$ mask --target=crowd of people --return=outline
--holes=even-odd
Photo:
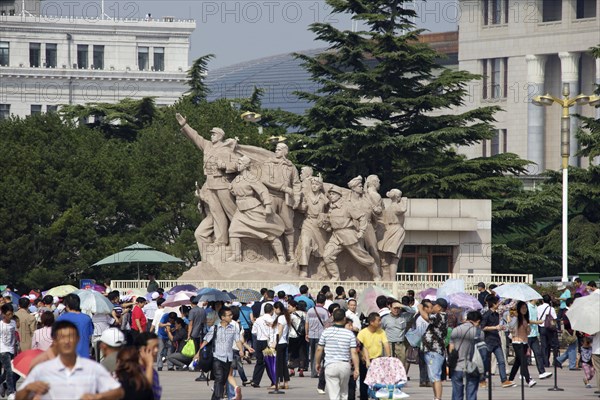
[[[451,381],[452,399],[476,400],[478,390],[492,382],[491,373],[498,375],[502,388],[515,387],[519,378],[529,387],[537,385],[528,368],[533,358],[541,380],[552,376],[551,367],[560,367],[568,359],[570,371],[582,369],[583,384],[590,389],[595,381],[600,394],[600,380],[596,372],[600,367],[600,333],[590,336],[572,329],[566,313],[574,299],[598,291],[595,283],[576,281],[572,297],[570,288],[560,287],[562,294],[556,300],[545,294],[542,300],[525,302],[498,298],[492,285],[478,284],[481,310],[456,309],[443,298],[417,300],[412,289],[399,299],[381,295],[375,299],[376,312],[359,313],[356,290],[323,286],[318,293],[311,293],[306,285],[301,286],[297,295],[262,288],[260,300],[251,303],[232,301],[203,302],[200,295],[190,296],[189,306],[182,305],[176,312],[165,309],[165,293],[152,278],[147,297],[125,298],[109,286],[105,294],[113,305],[112,313],[107,318],[81,313],[80,298],[74,293],[59,299],[32,291],[18,299],[18,307],[13,305],[15,294],[10,288],[2,295],[0,329],[0,396],[10,400],[36,398],[128,399],[159,400],[162,394],[160,372],[166,370],[198,371],[197,381],[214,382],[212,399],[242,399],[242,387],[261,388],[267,371],[266,387],[272,390],[290,388],[292,377],[315,377],[317,392],[332,399],[366,399],[374,395],[365,378],[377,360],[388,357],[398,359],[407,373],[413,363],[419,368],[419,387],[432,387],[434,399],[442,399],[443,381]],[[33,349],[40,352],[32,361],[28,375],[17,388],[18,375],[12,371],[11,361],[18,353]],[[566,344],[565,352],[559,353],[559,336]],[[511,369],[507,375],[508,356],[515,356]],[[547,320],[555,320],[555,329],[549,326]],[[403,382],[404,390],[410,392],[410,384]],[[247,375],[243,368],[253,369]],[[403,392],[397,388],[393,396]]]

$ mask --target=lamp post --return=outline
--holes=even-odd
[[[251,123],[256,123],[260,121],[262,117],[261,114],[250,111],[245,111],[247,112],[242,113],[240,117],[246,122]],[[263,133],[263,128],[262,126],[258,126],[258,133],[261,134]]]
[[[590,96],[581,94],[570,99],[570,89],[568,83],[563,83],[562,99],[554,97],[548,94],[537,96],[532,99],[533,104],[540,106],[550,106],[554,103],[558,104],[562,107],[561,126],[561,146],[562,168],[562,278],[562,282],[568,282],[568,165],[570,153],[570,119],[569,108],[576,104],[581,105],[588,104],[595,107],[600,105],[600,97],[596,96]]]

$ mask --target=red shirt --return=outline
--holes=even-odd
[[[145,314],[144,314],[142,309],[136,305],[133,309],[132,312],[132,320],[131,324],[133,330],[139,331],[138,326],[136,320],[140,319],[140,324],[142,329],[141,333],[146,331],[147,324],[147,320]]]

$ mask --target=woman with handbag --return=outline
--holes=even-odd
[[[288,345],[289,355],[289,361],[288,365],[289,369],[289,375],[294,376],[295,372],[295,368],[298,368],[298,375],[302,378],[304,376],[303,371],[307,369],[307,349],[305,337],[305,331],[306,313],[303,306],[293,299],[288,301],[288,310],[290,317],[289,341]]]
[[[572,328],[566,312],[569,309],[573,302],[572,298],[566,299],[566,309],[563,315],[563,324],[562,337],[563,341],[567,344],[567,350],[556,358],[555,361],[558,367],[562,369],[562,365],[568,357],[569,363],[569,370],[578,371],[577,364],[577,348],[578,340],[575,332]]]
[[[276,358],[276,379],[283,384],[278,387],[289,390],[289,382],[290,378],[288,369],[287,368],[287,361],[288,341],[290,321],[290,317],[287,308],[279,301],[274,304],[274,312],[276,316],[275,320],[273,324],[276,343],[275,342]],[[275,385],[274,385],[269,389],[275,389]]]
[[[517,318],[514,317],[509,314],[508,319],[512,337],[512,344],[515,355],[515,359],[508,379],[513,382],[520,367],[521,375],[525,380],[529,387],[535,386],[537,382],[531,378],[528,369],[528,361],[526,356],[528,345],[528,337],[531,327],[530,328],[529,313],[527,303],[520,301],[517,304]]]

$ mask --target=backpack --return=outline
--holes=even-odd
[[[292,327],[300,338],[304,338],[306,334],[305,324],[306,322],[304,315],[298,315],[297,313],[293,313],[300,318],[300,321],[298,325],[298,328],[294,327],[294,325],[292,322]]]
[[[545,310],[542,314],[542,315],[546,314],[545,318],[542,320],[544,321],[543,326],[546,329],[550,331],[556,331],[557,329],[556,321],[555,320],[552,316],[550,310],[551,305],[548,304],[547,308]],[[545,313],[548,312],[548,314]]]
[[[478,328],[473,342],[471,347],[470,352],[471,357],[465,361],[465,373],[470,376],[478,376],[482,375],[486,372],[484,367],[487,365],[488,349],[483,339],[482,341],[482,331]]]
[[[198,367],[202,372],[207,373],[212,370],[213,361],[214,357],[213,355],[215,347],[216,340],[218,328],[215,324],[214,329],[214,334],[212,338],[210,343],[203,347],[199,354]]]
[[[427,329],[428,324],[421,324],[417,327],[416,321],[418,317],[413,321],[413,327],[406,332],[405,337],[411,346],[416,348],[420,347],[422,339]]]

